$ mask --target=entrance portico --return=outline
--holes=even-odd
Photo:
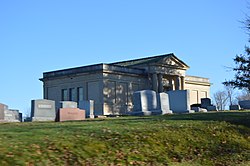
[[[184,80],[184,76],[174,75],[170,75],[159,73],[153,73],[152,76],[152,90],[153,90],[160,93],[161,92],[167,91],[170,90],[184,90],[184,84],[185,84]]]

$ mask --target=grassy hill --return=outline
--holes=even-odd
[[[65,122],[61,123],[49,122],[43,123],[39,122],[21,123],[6,123],[0,124],[0,165],[158,165],[236,165],[250,165],[250,111],[242,112],[226,112],[202,113],[175,115],[154,116],[140,117],[123,117],[88,120],[80,122]]]

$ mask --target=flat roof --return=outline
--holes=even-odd
[[[185,66],[188,67],[184,62],[179,59],[172,53],[168,54],[166,54],[154,56],[143,58],[136,59],[124,61],[117,62],[106,64],[102,63],[98,64],[84,66],[71,68],[46,72],[43,73],[43,78],[39,79],[42,81],[45,79],[58,77],[74,75],[82,73],[87,73],[99,71],[109,71],[134,74],[142,75],[140,74],[145,74],[145,70],[143,69],[139,69],[132,66],[143,64],[152,63],[153,63],[158,61],[163,58],[169,57],[173,57],[176,59]]]
[[[145,70],[143,69],[139,69],[128,67],[119,66],[115,65],[105,64],[101,63],[101,64],[90,65],[86,66],[71,68],[61,70],[57,70],[48,72],[44,72],[43,74],[43,78],[39,79],[42,81],[47,78],[52,78],[64,76],[68,76],[77,74],[94,72],[99,71],[108,71],[125,73],[136,74],[140,75],[145,73]]]

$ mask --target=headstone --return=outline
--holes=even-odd
[[[231,110],[240,110],[240,108],[241,110],[240,105],[230,105],[229,108]]]
[[[32,118],[30,117],[26,117],[25,119],[24,117],[24,122],[32,122]]]
[[[23,122],[23,114],[21,113],[19,113],[19,121],[22,122]]]
[[[167,93],[163,92],[158,94],[157,95],[157,103],[159,108],[162,112],[162,114],[170,114],[174,113],[170,110],[169,102],[169,98]]]
[[[207,106],[206,110],[207,108],[207,111],[217,111],[217,110],[216,106],[210,105],[212,106]]]
[[[191,110],[194,110],[196,112],[207,112],[207,109],[203,109],[205,108],[191,106]]]
[[[8,122],[20,122],[19,113],[19,111],[18,110],[14,110],[8,109],[6,110],[5,111],[4,120]]]
[[[141,90],[143,91],[138,91],[134,92],[133,97],[133,105],[134,103],[133,111],[130,113],[133,115],[146,115],[161,114],[162,112],[162,111],[158,109],[157,104],[157,99],[156,92],[151,90]]]
[[[4,112],[7,108],[8,110],[8,106],[4,104],[1,104],[0,102],[0,120],[4,120]]]
[[[84,120],[85,118],[85,110],[81,110],[78,108],[60,108],[59,111],[59,117],[58,119],[60,122],[65,121],[75,121]]]
[[[201,108],[203,108],[207,109],[207,107],[213,105],[211,103],[211,99],[209,98],[201,98]]]
[[[94,111],[94,100],[82,100],[84,101],[79,101],[79,108],[85,110],[86,112],[86,117],[91,118],[95,118]]]
[[[20,114],[18,110],[16,110],[8,109],[8,106],[4,104],[1,104],[0,102],[0,121],[3,122],[21,122],[19,114]]]
[[[193,113],[194,111],[190,109],[190,99],[189,90],[176,90],[172,91],[168,91],[167,93],[169,97],[170,108],[173,112],[174,113]]]
[[[78,102],[70,101],[62,101],[60,102],[61,104],[61,108],[78,108],[77,103]]]
[[[55,121],[56,115],[55,105],[55,101],[43,99],[40,99],[36,100],[32,100],[31,103],[31,115],[32,121]]]
[[[242,109],[250,109],[250,100],[242,100],[244,101],[239,101],[239,104]]]

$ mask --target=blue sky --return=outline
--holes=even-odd
[[[71,0],[21,0],[0,0],[0,103],[7,104],[11,108],[25,112],[30,109],[30,100],[42,98],[42,83],[38,79],[42,77],[42,72],[99,63],[107,63],[145,57],[167,53],[173,53],[191,67],[186,74],[207,77],[212,82],[211,93],[224,88],[220,82],[233,77],[233,72],[228,72],[225,66],[234,66],[233,59],[236,54],[244,53],[244,46],[248,44],[248,37],[240,21],[244,20],[249,10],[247,0],[140,0]]]

